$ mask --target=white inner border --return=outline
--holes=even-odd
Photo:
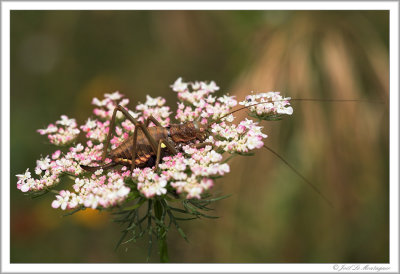
[[[398,272],[399,234],[399,185],[399,85],[398,78],[399,72],[398,15],[399,5],[398,1],[354,2],[312,2],[308,1],[274,2],[230,2],[226,1],[210,2],[183,2],[177,1],[135,2],[16,2],[2,1],[1,6],[2,10],[1,19],[2,48],[1,55],[2,74],[1,127],[1,158],[2,168],[1,181],[2,185],[1,202],[2,231],[1,244],[1,272],[88,272],[154,272],[247,272],[336,272],[334,266],[340,267],[344,264],[10,264],[10,161],[10,21],[10,10],[161,10],[302,10],[390,10],[390,167],[390,264],[367,264],[372,267],[390,267],[390,270],[379,272]],[[353,271],[357,272],[378,272],[376,271]],[[362,264],[362,269],[366,264]]]

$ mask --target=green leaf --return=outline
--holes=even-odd
[[[37,192],[33,194],[32,194],[31,198],[34,199],[41,197],[49,192],[51,190],[45,189],[47,190],[44,190]]]
[[[221,163],[226,163],[234,157],[236,156],[234,153],[232,154]]]
[[[147,200],[143,198],[143,199],[139,201],[139,202],[134,205],[127,207],[123,208],[123,211],[129,211],[134,210],[140,207],[140,206]]]
[[[179,212],[186,214],[192,214],[186,210],[185,210],[178,208],[173,207],[169,207],[171,210]]]
[[[65,214],[62,216],[64,217],[72,215],[81,210],[87,209],[86,208],[82,206],[77,208],[76,209]]]
[[[159,227],[159,228],[163,228],[161,229],[167,230],[168,228],[161,220],[156,218],[155,216],[151,216],[152,220],[153,218],[155,222]]]
[[[127,235],[129,231],[125,231],[124,233],[123,231],[123,234],[120,238],[116,245],[115,249],[113,250],[117,250],[119,246],[120,246],[122,242],[125,238]]]
[[[197,217],[183,218],[179,217],[175,217],[176,220],[183,221],[185,221],[192,220],[200,218],[196,216]]]
[[[185,204],[184,202],[184,207],[191,211],[193,215],[201,216],[207,218],[211,218],[216,219],[214,218],[218,218],[220,217],[208,215],[198,211],[193,205],[187,202]]]
[[[189,241],[186,235],[183,231],[179,226],[176,226],[177,229],[180,235],[188,242],[189,242]]]
[[[227,194],[229,195],[226,195],[218,197],[212,199],[204,200],[205,201],[209,202],[213,202],[221,200],[229,197],[233,195],[231,194]]]
[[[209,176],[209,178],[214,179],[214,180],[222,178],[224,176],[218,175],[212,175],[214,176]]]
[[[132,222],[124,231],[134,230],[137,226],[138,225],[134,222]]]
[[[189,242],[188,238],[187,237],[176,221],[176,219],[170,210],[167,210],[169,216],[171,220],[174,224],[176,228],[181,236],[182,237],[188,242]]]
[[[139,192],[133,192],[133,193],[131,192],[128,196],[128,198],[124,201],[130,201],[134,200],[140,196]]]
[[[172,197],[165,195],[163,198],[168,201],[173,203],[178,202],[180,202],[185,199],[183,198],[178,198]]]
[[[199,212],[198,211],[198,215],[199,215],[205,218],[214,219],[218,219],[219,217],[220,216],[215,216],[209,215]]]
[[[234,154],[237,154],[243,156],[252,156],[256,154],[253,152],[234,152]]]
[[[201,210],[208,211],[215,210],[211,208],[208,208],[206,205],[210,204],[206,202],[207,203],[192,203],[193,205]]]

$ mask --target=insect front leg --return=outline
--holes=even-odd
[[[173,144],[169,141],[165,139],[161,139],[163,144],[165,144],[172,154],[176,155],[177,154],[177,150],[175,149],[174,144]],[[163,126],[151,115],[150,115],[145,122],[145,126],[148,127],[149,123],[152,122],[156,125],[156,126],[161,127]]]
[[[164,144],[171,153],[175,155],[177,154],[177,151],[175,147],[168,141],[162,138],[162,139],[159,140],[156,157],[155,169],[157,171],[161,156],[161,152],[162,144]]]
[[[110,132],[109,130],[107,141],[103,153],[103,161],[106,155],[109,144],[114,130],[116,115],[117,111],[121,111],[127,119],[131,121],[135,125],[135,129],[133,134],[132,145],[132,149],[131,153],[132,157],[131,172],[136,167],[135,162],[137,150],[136,144],[137,142],[137,133],[140,128],[143,132],[150,144],[154,153],[157,154],[158,148],[157,142],[155,140],[148,131],[147,127],[150,122],[151,121],[158,126],[162,126],[152,115],[145,121],[145,125],[134,118],[129,113],[125,108],[119,105],[114,109],[110,126]],[[174,146],[166,140],[163,140],[163,142],[173,154],[178,154]]]
[[[120,105],[118,105],[114,110],[111,121],[110,128],[107,139],[105,147],[104,147],[102,160],[104,160],[106,155],[114,129],[116,116],[117,111],[121,111],[125,116],[128,120],[129,120],[135,125],[135,130],[137,129],[136,128],[140,128],[143,132],[148,140],[155,154],[157,151],[157,144],[153,137],[152,137],[147,129],[143,124],[139,122],[129,114],[129,113],[125,108]]]
[[[157,156],[156,161],[155,168],[157,170],[160,159],[162,144],[164,144],[172,154],[176,155],[177,151],[173,145],[168,141],[162,138],[161,140],[160,138],[157,148],[157,150],[153,152],[155,152]],[[137,142],[137,137],[138,131],[139,129],[143,131],[144,133],[144,127],[147,131],[147,128],[142,125],[141,123],[135,128],[133,136],[132,157],[131,172],[133,172],[133,171],[136,166],[135,162],[137,150],[136,144]],[[155,141],[153,137],[151,137],[152,141],[156,142]],[[148,124],[147,122],[146,120],[146,124]]]
[[[104,161],[106,157],[108,148],[112,137],[112,135],[115,129],[115,126],[116,114],[118,110],[122,112],[135,126],[135,130],[139,122],[132,117],[129,113],[129,112],[124,109],[121,105],[119,105],[114,109],[113,114],[111,120],[109,131],[107,136],[107,140],[104,147],[102,157],[102,161]]]
[[[118,107],[114,109],[113,114],[111,119],[109,131],[107,136],[107,140],[104,146],[103,151],[102,157],[102,161],[104,161],[106,157],[109,144],[112,136],[112,132],[114,131],[114,127],[117,109]]]
[[[131,161],[132,161],[131,168],[131,173],[132,173],[136,166],[135,159],[136,159],[137,147],[136,148],[137,139],[138,127],[135,127],[133,135],[133,139],[131,155],[132,156]]]
[[[162,144],[164,144],[173,155],[177,155],[177,151],[173,144],[167,140],[162,138],[159,142],[156,154],[156,159],[155,170],[157,170],[159,162],[160,162],[161,152]],[[145,123],[146,129],[151,121],[152,122],[157,126],[162,127],[162,125],[152,116],[150,116],[146,119]]]
[[[142,130],[149,142],[154,152],[158,158],[158,163],[156,160],[156,169],[157,169],[161,152],[161,143],[165,144],[172,154],[177,154],[177,151],[172,143],[164,139],[160,140],[157,147],[156,142],[152,135],[148,132],[148,126],[151,121],[157,126],[162,127],[160,123],[152,116],[147,118],[144,124],[139,122],[132,117],[129,112],[122,108],[123,110],[121,110],[130,121],[135,124],[135,128],[133,136],[133,142],[131,154],[132,156],[131,173],[136,166],[135,162],[137,150],[136,144],[137,140],[138,129]]]
[[[175,149],[174,144],[173,144],[169,141],[163,138],[162,138],[159,143],[157,151],[158,154],[158,150],[160,146],[160,142],[167,146],[171,153],[175,155],[177,154],[177,150]],[[156,125],[156,126],[161,127],[163,126],[151,115],[146,119],[145,123],[146,129],[151,121],[152,122]]]

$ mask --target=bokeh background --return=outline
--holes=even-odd
[[[256,156],[237,158],[231,163],[231,173],[218,181],[213,191],[233,196],[216,204],[215,214],[221,217],[215,220],[197,220],[182,224],[190,240],[187,244],[175,230],[168,237],[170,262],[203,263],[389,263],[389,116],[388,111],[389,89],[389,11],[11,11],[11,21],[11,263],[69,263],[146,262],[147,240],[124,246],[115,251],[114,247],[120,236],[120,228],[108,214],[87,210],[69,217],[62,217],[63,211],[51,209],[52,194],[32,200],[16,189],[16,175],[35,167],[37,159],[55,150],[36,131],[66,114],[82,123],[92,114],[91,99],[118,90],[131,99],[131,109],[147,95],[165,97],[172,108],[176,109],[176,97],[169,87],[179,76],[187,81],[214,80],[221,88],[218,94],[229,93],[242,98],[251,91],[279,91],[294,98],[365,99],[384,103],[342,103],[294,102],[294,115],[278,122],[263,122],[268,138],[266,144],[276,151],[321,189],[334,205],[333,210],[278,158],[265,149],[257,152]],[[150,262],[159,262],[155,247]]]

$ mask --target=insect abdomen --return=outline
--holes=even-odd
[[[138,131],[137,139],[136,144],[136,151],[135,166],[140,167],[153,166],[155,162],[155,158],[156,154],[153,150],[149,142],[146,137],[142,131]],[[133,140],[133,136],[131,136],[128,138],[115,149],[110,152],[109,157],[116,163],[128,166],[132,166],[132,156]],[[148,129],[150,134],[158,145],[159,140],[163,138],[166,139],[168,136],[168,132],[166,128],[160,127],[150,127]]]

